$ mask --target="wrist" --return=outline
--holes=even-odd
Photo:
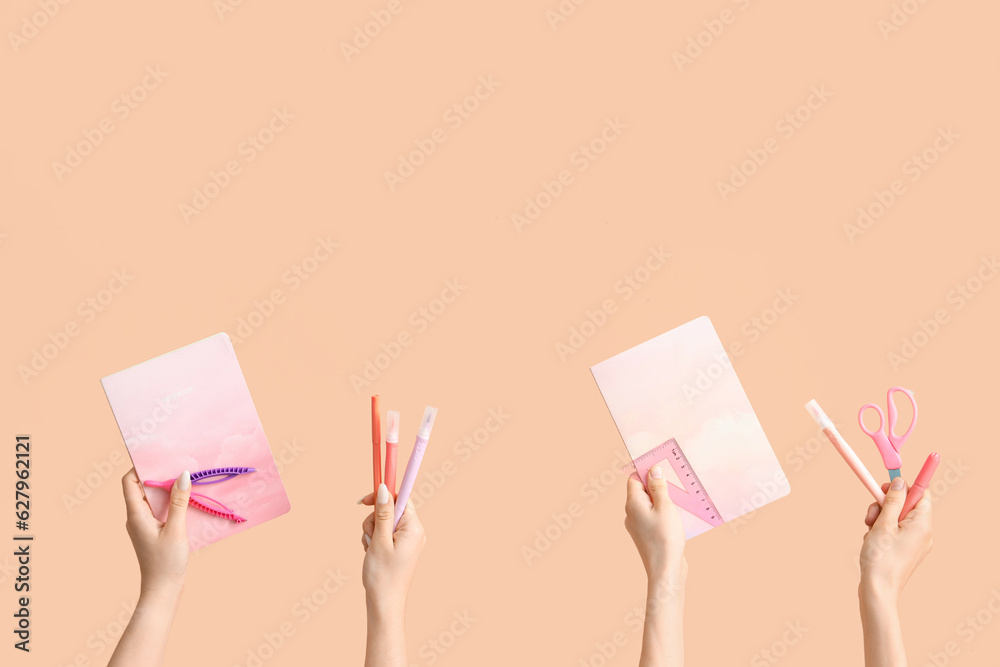
[[[397,622],[401,623],[405,615],[405,607],[406,601],[405,596],[401,598],[393,596],[366,591],[366,606],[368,617],[370,621],[384,622]]]
[[[859,600],[863,608],[874,610],[896,609],[898,601],[898,590],[888,583],[872,577],[862,577],[858,587]]]
[[[182,589],[182,584],[170,582],[147,582],[143,581],[141,585],[139,599],[137,603],[137,607],[146,606],[153,608],[165,608],[174,607],[178,604]]]
[[[686,583],[687,567],[682,568],[678,567],[658,574],[649,576],[647,584],[647,599],[683,599]]]

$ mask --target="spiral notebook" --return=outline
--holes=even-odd
[[[789,484],[743,389],[710,319],[702,316],[591,367],[592,372],[633,462],[630,466],[646,484],[649,467],[659,464],[669,484],[670,499],[680,508],[688,539],[738,518],[790,493]]]
[[[187,531],[192,551],[265,522],[289,511],[290,504],[228,334],[220,333],[102,378],[101,382],[140,481],[162,482],[172,480],[186,470],[192,473],[222,469],[234,474],[201,479],[192,485],[192,495],[201,506],[190,505],[187,510]],[[157,519],[165,520],[170,490],[143,486],[146,497]]]

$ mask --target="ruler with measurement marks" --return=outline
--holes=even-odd
[[[687,511],[715,527],[722,525],[724,522],[706,490],[674,437],[665,442],[634,460],[622,468],[622,472],[636,471],[641,481],[645,484],[649,468],[666,460],[671,466],[681,483],[682,488],[668,481],[668,493],[675,505]]]

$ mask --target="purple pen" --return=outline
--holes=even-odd
[[[397,526],[410,496],[437,413],[437,408],[427,406],[420,424],[414,447],[409,458],[404,475],[401,482],[398,495],[395,504],[393,530]]]

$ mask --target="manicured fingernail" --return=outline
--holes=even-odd
[[[655,479],[661,479],[663,475],[660,466],[653,466],[649,471],[649,477]]]
[[[370,546],[371,544],[371,538],[366,534],[363,535],[367,545]]]
[[[383,483],[379,485],[377,495],[377,500],[379,504],[384,504],[389,502],[389,493],[386,485]]]
[[[890,489],[895,490],[901,490],[904,486],[904,479],[900,476],[892,480],[890,485]]]
[[[182,490],[186,490],[191,487],[190,471],[184,470],[178,479],[178,489]]]
[[[363,504],[364,498],[367,497],[367,493],[366,496],[364,496],[356,502],[358,503],[356,504]]]

